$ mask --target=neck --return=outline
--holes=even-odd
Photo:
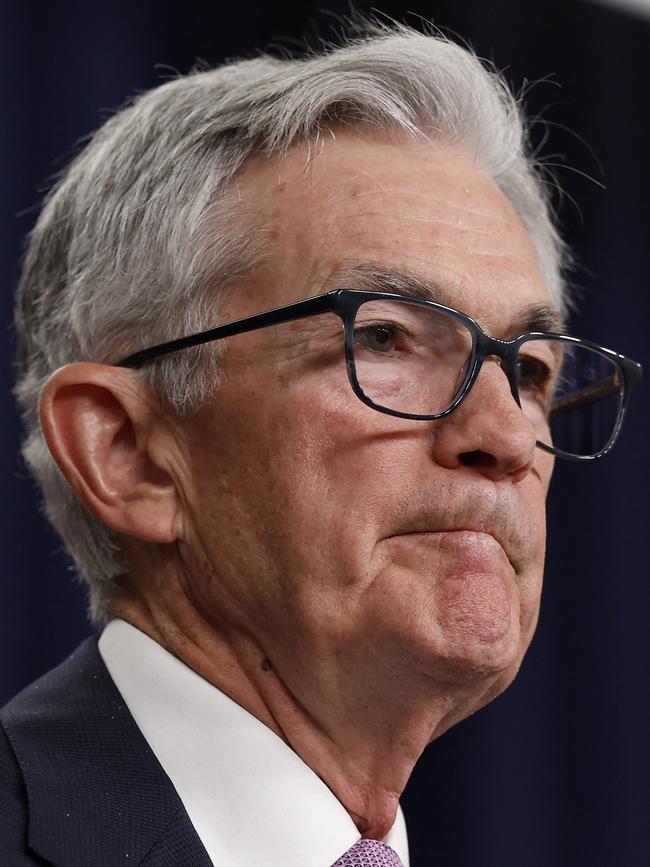
[[[231,698],[280,736],[319,776],[347,810],[363,836],[382,840],[394,824],[400,797],[415,764],[428,743],[467,714],[457,691],[437,689],[429,678],[405,678],[403,672],[388,671],[380,678],[369,678],[366,671],[348,665],[349,661],[337,662],[337,654],[327,654],[325,661],[308,646],[297,661],[295,652],[284,654],[280,643],[258,642],[249,631],[236,630],[227,622],[212,623],[202,617],[176,583],[157,580],[154,593],[142,586],[126,585],[112,603],[111,612],[142,631]]]

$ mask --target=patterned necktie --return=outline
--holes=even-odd
[[[361,839],[338,860],[331,867],[403,867],[402,862],[396,852],[385,843],[369,839]]]

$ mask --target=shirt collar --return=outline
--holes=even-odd
[[[345,808],[307,764],[272,730],[138,629],[119,619],[109,622],[99,641],[99,651],[111,676],[142,733],[173,784],[212,862],[238,867],[329,867],[361,837]],[[408,845],[403,814],[399,807],[396,822],[385,840],[408,866]]]

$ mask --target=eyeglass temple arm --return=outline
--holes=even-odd
[[[572,410],[587,406],[599,399],[620,392],[620,377],[615,374],[607,378],[584,388],[577,392],[559,399],[553,406],[550,413],[550,417],[553,418]]]
[[[304,318],[334,309],[333,302],[335,291],[307,299],[233,322],[157,345],[137,352],[116,363],[119,367],[137,368],[149,360],[212,341],[270,326]]]

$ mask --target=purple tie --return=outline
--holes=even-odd
[[[338,860],[331,867],[403,867],[402,862],[396,852],[385,843],[369,839],[361,839]]]

